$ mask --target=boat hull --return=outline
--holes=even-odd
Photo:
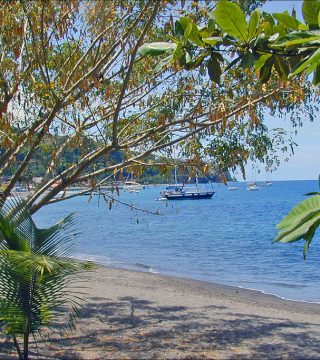
[[[256,191],[260,190],[260,188],[256,186],[254,187],[248,187],[247,190],[250,191]]]
[[[171,200],[191,200],[210,199],[214,194],[214,192],[204,192],[202,193],[191,193],[173,194],[166,194],[164,195],[166,199]]]

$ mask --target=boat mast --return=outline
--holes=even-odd
[[[174,168],[174,176],[175,186],[177,186],[177,165],[175,165]]]

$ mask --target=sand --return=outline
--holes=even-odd
[[[86,293],[80,319],[77,324],[77,329],[63,338],[54,334],[49,342],[46,338],[38,339],[38,350],[32,346],[33,358],[44,359],[320,359],[320,305],[282,300],[277,297],[239,288],[148,273],[130,271],[99,266],[94,272],[83,275],[76,288]],[[0,359],[13,359],[7,342],[0,341]]]

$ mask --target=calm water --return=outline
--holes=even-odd
[[[224,185],[214,184],[216,194],[209,200],[171,202],[155,201],[163,187],[152,187],[142,190],[138,194],[122,193],[118,199],[149,210],[160,210],[161,216],[151,215],[131,210],[121,205],[115,205],[110,212],[104,201],[96,196],[88,203],[88,197],[81,197],[45,207],[34,217],[39,226],[49,225],[71,212],[77,212],[77,225],[81,232],[76,245],[75,257],[93,260],[111,266],[155,272],[209,281],[255,289],[274,294],[288,299],[320,302],[320,235],[316,235],[308,254],[307,261],[303,260],[303,243],[287,244],[270,244],[276,233],[275,225],[292,206],[304,198],[303,194],[319,189],[316,181],[288,181],[286,182],[273,182],[273,186],[261,186],[261,191],[247,192],[245,183],[238,183],[238,191],[228,191]]]

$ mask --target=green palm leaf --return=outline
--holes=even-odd
[[[1,205],[0,213],[0,324],[3,328],[5,333],[15,338],[20,337],[24,338],[24,348],[22,353],[18,348],[19,358],[28,359],[28,339],[30,334],[40,331],[44,325],[49,326],[51,318],[66,314],[61,310],[63,305],[68,304],[71,310],[69,314],[69,325],[72,326],[78,312],[79,298],[74,294],[70,294],[69,287],[77,272],[89,269],[90,265],[71,259],[74,238],[77,234],[74,229],[74,216],[70,215],[56,224],[46,229],[38,229],[29,213],[22,200],[16,199]]]

